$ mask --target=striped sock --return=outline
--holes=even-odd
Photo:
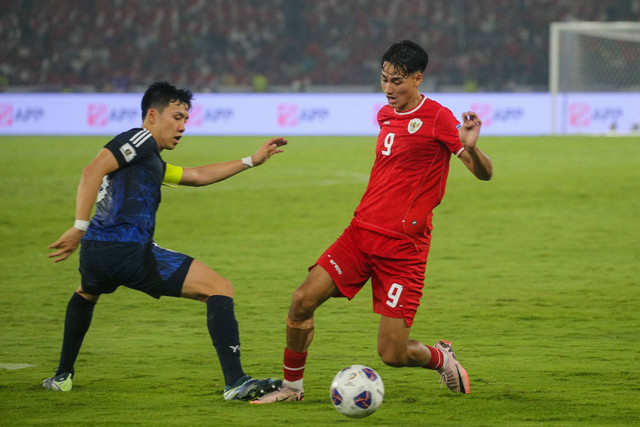
[[[284,361],[283,368],[285,384],[291,388],[299,391],[302,387],[304,371],[308,352],[301,353],[293,351],[285,347],[284,356]]]
[[[427,349],[431,352],[431,358],[429,362],[424,367],[428,369],[436,370],[440,369],[445,365],[446,361],[446,355],[442,351],[431,346],[426,345]]]

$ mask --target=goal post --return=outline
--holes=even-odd
[[[552,130],[554,134],[558,133],[558,116],[561,100],[559,94],[582,92],[640,92],[640,22],[555,22],[550,24],[549,69],[549,91],[551,96]]]

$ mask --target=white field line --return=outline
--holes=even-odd
[[[18,364],[0,363],[0,369],[11,370],[17,370],[33,367],[36,365],[22,363],[24,364]]]

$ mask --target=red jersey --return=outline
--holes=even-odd
[[[397,112],[387,105],[380,109],[377,117],[381,130],[377,140],[375,161],[372,169],[368,186],[355,212],[354,223],[359,226],[391,236],[409,236],[420,246],[429,246],[432,227],[431,219],[433,210],[441,201],[444,195],[451,154],[460,155],[464,149],[460,141],[458,132],[459,122],[448,109],[438,103],[423,96],[422,102],[412,110],[404,112]]]

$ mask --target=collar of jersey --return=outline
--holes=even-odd
[[[394,113],[398,115],[405,115],[414,113],[417,110],[421,108],[424,103],[427,99],[427,97],[422,94],[421,94],[423,97],[423,99],[418,106],[417,106],[413,109],[409,111],[403,112],[397,112],[394,108]]]

